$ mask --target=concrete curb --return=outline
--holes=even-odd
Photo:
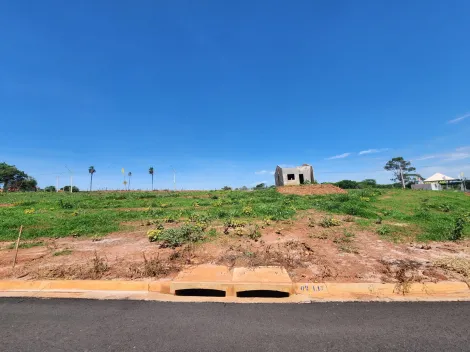
[[[86,280],[27,281],[12,280],[10,281],[0,281],[0,292],[2,297],[20,296],[25,297],[58,297],[65,297],[115,299],[127,298],[132,299],[176,301],[247,301],[243,298],[235,298],[238,292],[249,290],[267,290],[285,292],[290,294],[290,301],[300,302],[336,300],[345,301],[396,300],[470,300],[470,288],[463,282],[414,283],[404,287],[394,284],[368,283],[294,283],[288,284],[284,282],[195,282],[169,281],[120,281]],[[211,289],[222,290],[226,292],[227,299],[201,299],[204,297],[182,297],[174,296],[175,291],[179,289]],[[283,301],[284,299],[268,298],[260,301]]]

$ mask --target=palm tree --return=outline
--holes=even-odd
[[[152,179],[152,186],[151,190],[153,191],[154,177],[154,169],[155,168],[151,167],[149,169],[149,174],[151,175]]]
[[[128,174],[129,183],[128,190],[132,189],[131,188],[131,178],[132,174],[130,171]]]
[[[94,167],[95,166],[90,166],[88,170],[90,174],[90,191],[92,191],[92,183],[93,175],[96,171]]]

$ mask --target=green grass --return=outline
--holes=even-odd
[[[24,226],[23,239],[32,239],[44,237],[85,236],[99,236],[126,228],[123,222],[160,220],[167,223],[187,220],[221,224],[235,220],[250,222],[256,220],[268,220],[273,221],[291,219],[301,210],[316,209],[332,214],[353,215],[360,228],[373,228],[377,231],[378,226],[386,226],[390,230],[382,236],[396,238],[410,234],[421,240],[448,240],[455,227],[457,218],[470,214],[470,197],[458,192],[443,192],[400,190],[352,190],[348,193],[320,196],[281,195],[273,189],[256,191],[213,191],[156,193],[146,192],[110,192],[50,193],[14,193],[0,194],[0,204],[14,204],[10,207],[0,207],[0,240],[8,241],[16,239],[20,225]],[[463,237],[470,236],[470,227],[467,222],[463,229]],[[383,225],[374,224],[378,218],[382,219]]]

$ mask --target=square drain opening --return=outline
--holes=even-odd
[[[245,291],[241,291],[237,292],[237,297],[242,298],[286,298],[290,296],[291,295],[287,292],[280,291],[274,290],[249,290]]]

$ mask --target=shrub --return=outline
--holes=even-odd
[[[185,243],[193,243],[202,240],[204,237],[204,229],[203,227],[191,224],[186,224],[178,228],[166,229],[161,231],[156,237],[158,241],[162,241],[162,246],[165,247],[175,248]]]
[[[460,216],[461,217],[457,217],[455,220],[454,226],[451,233],[450,240],[455,241],[459,240],[462,238],[465,224],[466,223],[466,219],[464,217]]]
[[[233,189],[229,186],[225,186],[221,189],[224,191],[230,191]]]

